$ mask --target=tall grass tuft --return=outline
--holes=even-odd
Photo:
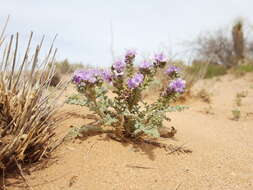
[[[60,122],[59,116],[55,116],[58,107],[56,101],[60,95],[61,91],[54,92],[54,94],[47,91],[55,72],[55,66],[48,67],[48,65],[53,63],[57,49],[54,49],[52,45],[47,55],[43,60],[39,58],[43,41],[30,53],[31,49],[31,44],[33,33],[31,33],[23,58],[18,59],[19,41],[19,34],[14,35],[8,40],[1,35],[0,42],[0,53],[2,53],[0,63],[0,171],[7,170],[17,166],[22,163],[32,163],[40,160],[45,156],[49,155],[53,148],[55,142],[53,138],[55,134],[55,129],[59,120]],[[61,83],[56,87],[60,87]]]

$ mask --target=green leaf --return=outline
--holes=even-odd
[[[76,96],[72,96],[68,98],[65,102],[65,103],[70,104],[84,106],[88,105],[87,104],[87,100],[84,98],[81,99],[80,97],[75,95]]]

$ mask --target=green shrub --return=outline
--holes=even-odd
[[[227,68],[225,66],[217,64],[211,64],[206,62],[198,61],[194,61],[192,65],[187,68],[186,72],[192,75],[201,74],[202,74],[202,77],[199,78],[211,78],[217,76],[225,75],[227,72]]]
[[[244,65],[240,65],[236,67],[238,68],[235,68],[240,72],[246,73],[249,72],[253,72],[253,64],[248,64]]]
[[[227,68],[225,66],[216,64],[209,64],[207,67],[206,73],[204,78],[211,78],[217,76],[225,75],[227,72]]]
[[[114,128],[113,133],[119,138],[139,138],[147,136],[160,137],[160,130],[163,128],[167,128],[162,124],[165,120],[170,121],[166,112],[181,111],[186,108],[186,106],[172,105],[185,90],[186,85],[184,80],[180,78],[179,73],[180,69],[174,65],[170,65],[163,74],[167,76],[167,84],[166,88],[162,89],[155,101],[149,102],[143,100],[143,91],[149,88],[152,82],[156,80],[157,72],[165,68],[167,61],[163,54],[155,54],[154,59],[150,61],[144,60],[138,67],[138,69],[134,68],[135,52],[131,50],[126,53],[124,59],[115,61],[111,68],[106,70],[96,69],[80,70],[75,72],[73,76],[73,83],[76,83],[77,91],[84,97],[80,100],[76,98],[79,96],[73,96],[67,100],[67,103],[87,106],[97,117],[96,126],[109,126]],[[114,89],[110,92],[108,88],[103,84],[109,83],[112,87]],[[114,96],[109,96],[107,95],[112,92]]]

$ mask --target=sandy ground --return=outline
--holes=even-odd
[[[166,143],[170,143],[178,145],[185,144],[185,146],[193,151],[192,153],[182,154],[169,154],[165,150],[146,145],[138,148],[131,145],[122,144],[107,138],[103,135],[90,137],[82,141],[80,140],[63,144],[54,154],[54,158],[51,159],[52,164],[46,168],[31,173],[31,175],[26,175],[27,181],[34,190],[95,190],[99,189],[112,190],[209,190],[253,190],[253,76],[248,75],[242,78],[237,79],[228,75],[221,78],[201,81],[194,86],[194,93],[196,93],[201,89],[205,89],[211,94],[211,103],[209,104],[194,98],[185,103],[191,107],[182,113],[171,113],[172,122],[165,125],[174,126],[178,131],[174,139],[166,139]],[[58,130],[58,135],[63,137],[70,129],[70,125],[79,126],[87,123],[87,119],[82,118],[77,116],[73,116],[62,124]],[[235,100],[236,94],[243,91],[247,91],[246,97],[242,98],[242,104],[239,108],[242,115],[239,121],[231,120],[232,115],[231,110],[235,108]],[[85,115],[88,113],[86,109],[71,105],[64,105],[62,110]],[[28,189],[19,184],[13,186],[9,189]],[[75,91],[67,91],[70,94]]]

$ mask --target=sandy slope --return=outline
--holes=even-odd
[[[182,113],[171,113],[172,122],[167,125],[176,127],[178,131],[175,139],[166,140],[167,143],[182,144],[186,143],[187,148],[190,148],[193,152],[189,154],[173,154],[169,155],[162,149],[155,148],[151,146],[145,146],[141,149],[135,148],[131,145],[123,145],[118,142],[107,139],[104,135],[91,137],[83,141],[77,141],[74,143],[67,143],[60,147],[55,153],[55,162],[47,168],[42,170],[36,171],[31,174],[26,176],[28,182],[34,190],[62,190],[66,189],[81,190],[111,189],[120,190],[136,189],[175,190],[206,190],[210,189],[217,190],[253,190],[253,113],[253,76],[249,75],[243,78],[237,79],[231,76],[224,76],[218,82],[217,79],[201,81],[194,87],[194,93],[205,87],[212,95],[211,111],[215,114],[207,114],[204,110],[210,106],[208,104],[195,99],[190,100],[186,104],[190,105],[190,109]],[[241,107],[242,117],[239,121],[234,121],[230,119],[232,115],[231,111],[235,106],[234,99],[237,93],[243,90],[249,91],[247,97],[243,98]],[[69,129],[69,125],[80,125],[88,122],[84,119],[74,116],[65,122],[59,129],[59,135],[64,135]],[[71,112],[87,114],[87,110],[83,110],[76,106],[65,105],[63,109]],[[21,189],[21,187],[13,187],[10,189]],[[138,166],[145,168],[133,167]]]

